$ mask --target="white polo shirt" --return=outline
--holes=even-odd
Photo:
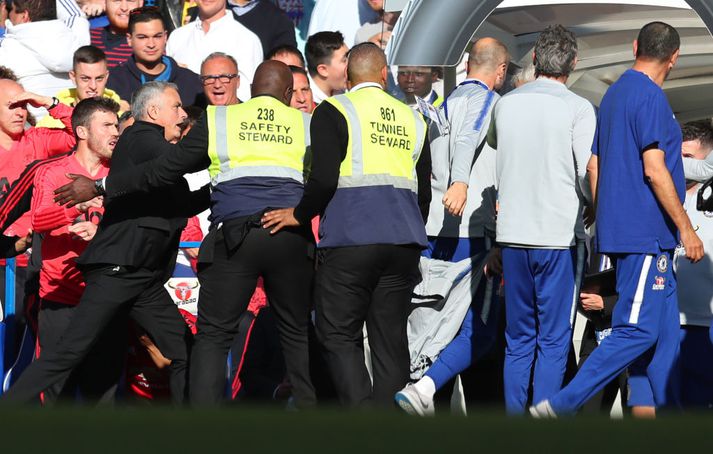
[[[700,262],[694,264],[685,258],[685,250],[681,247],[676,248],[675,255],[678,301],[680,316],[680,324],[708,327],[713,320],[713,259],[710,252],[713,248],[713,212],[701,212],[696,209],[697,192],[701,185],[697,185],[694,191],[688,191],[685,198],[684,207],[697,234],[703,243],[706,254]]]
[[[213,52],[223,52],[237,59],[240,77],[240,85],[238,89],[238,97],[243,101],[250,99],[250,88],[256,68],[263,60],[263,51],[261,43],[257,35],[235,20],[229,10],[225,16],[210,24],[209,32],[204,32],[202,28],[202,22],[199,17],[194,21],[175,30],[170,34],[166,49],[167,55],[175,59],[179,64],[187,66],[191,71],[200,74],[200,66],[204,59]]]

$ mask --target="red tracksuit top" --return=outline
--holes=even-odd
[[[27,129],[19,140],[13,143],[12,147],[8,150],[0,146],[0,199],[4,196],[15,181],[21,174],[27,165],[36,160],[46,158],[70,151],[75,145],[74,133],[71,127],[71,116],[74,109],[61,103],[54,108],[50,110],[50,115],[59,120],[65,125],[65,129],[38,128],[34,127]],[[25,236],[31,227],[30,216],[27,212],[3,233],[8,236]],[[17,258],[17,266],[27,266],[27,256],[22,255]]]
[[[45,234],[42,244],[42,265],[40,273],[40,297],[53,302],[77,305],[85,287],[84,280],[74,261],[89,244],[68,231],[68,227],[75,223],[89,220],[98,225],[104,212],[104,208],[91,208],[85,213],[80,213],[75,207],[69,208],[56,204],[53,200],[55,189],[69,182],[66,173],[80,174],[93,179],[103,178],[108,175],[109,167],[104,165],[95,176],[90,175],[79,163],[74,153],[55,162],[42,167],[35,176],[32,200],[31,219],[33,231]]]

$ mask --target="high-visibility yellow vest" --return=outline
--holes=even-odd
[[[410,244],[427,245],[424,224],[418,205],[416,165],[426,138],[426,124],[421,115],[376,86],[367,86],[354,91],[324,100],[335,107],[346,119],[348,134],[346,155],[341,164],[337,190],[325,210],[320,227],[320,248],[379,244]]]
[[[208,169],[213,185],[243,177],[277,177],[290,178],[304,184],[305,155],[310,143],[309,136],[310,115],[288,106],[271,96],[259,96],[244,103],[227,106],[209,106],[206,112],[209,132],[208,151],[211,163]]]
[[[423,117],[379,88],[369,86],[359,90],[330,98],[326,100],[340,111],[347,121],[349,137],[346,156],[341,165],[338,188],[388,185],[417,192],[415,165],[418,159],[425,139],[426,125]]]

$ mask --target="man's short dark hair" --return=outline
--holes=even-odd
[[[18,79],[15,73],[11,69],[4,66],[0,66],[0,80],[9,80],[17,82],[19,80]]]
[[[181,129],[182,133],[185,133],[187,128],[192,128],[198,121],[205,111],[200,107],[193,105],[183,107],[183,108],[187,115],[185,120],[181,125]]]
[[[710,120],[698,120],[684,124],[681,129],[682,133],[683,141],[691,141],[698,140],[703,147],[709,150],[713,149],[713,127]]]
[[[56,0],[9,0],[5,3],[7,9],[9,12],[13,4],[17,13],[28,12],[31,22],[36,22],[57,19],[56,4]]]
[[[646,24],[640,31],[637,38],[637,47],[636,58],[646,58],[661,61],[668,60],[680,47],[680,38],[678,33],[675,28],[665,23],[656,21]]]
[[[73,58],[73,69],[80,63],[88,64],[92,64],[101,62],[106,61],[106,56],[103,50],[97,47],[91,45],[87,45],[78,48],[75,52]]]
[[[339,49],[344,45],[344,38],[341,32],[335,31],[323,31],[310,36],[307,41],[305,48],[305,52],[307,63],[307,68],[310,74],[314,76],[317,72],[317,67],[322,64],[329,64],[334,52]]]
[[[308,78],[308,74],[306,70],[302,67],[291,65],[288,66],[292,74],[300,74]]]
[[[80,126],[87,127],[92,117],[95,112],[109,112],[117,115],[120,109],[119,104],[110,98],[102,97],[94,97],[81,100],[74,108],[71,119],[72,127],[75,132],[75,137],[79,140],[76,136],[77,127]]]
[[[557,77],[567,76],[574,70],[578,49],[576,38],[574,33],[559,24],[549,26],[539,35],[534,48],[534,63],[536,76]]]
[[[142,7],[131,10],[129,18],[128,30],[131,35],[134,32],[135,24],[150,22],[154,20],[160,20],[165,30],[168,30],[166,21],[159,8],[154,6],[144,6]]]
[[[305,61],[304,57],[300,51],[295,46],[289,45],[281,45],[271,50],[267,56],[267,60],[273,59],[275,56],[285,54],[292,55],[297,57],[303,67],[305,66]]]

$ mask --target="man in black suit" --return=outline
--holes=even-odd
[[[138,193],[150,194],[198,168],[208,168],[213,184],[211,212],[212,229],[202,243],[198,261],[201,286],[196,339],[191,365],[191,403],[197,405],[216,405],[223,399],[225,383],[224,369],[228,351],[237,331],[239,317],[245,311],[259,275],[264,278],[266,292],[275,315],[295,405],[299,408],[315,406],[316,398],[309,372],[308,332],[314,245],[309,223],[273,235],[260,224],[262,214],[268,209],[284,207],[299,200],[303,191],[304,165],[309,144],[309,116],[289,106],[293,82],[289,68],[281,62],[265,61],[257,68],[252,86],[252,99],[245,103],[229,106],[209,106],[207,112],[174,149],[150,163],[122,172],[112,172],[106,180],[106,194],[111,200]],[[93,197],[98,193],[95,184],[102,185],[102,181],[79,176],[71,183],[56,190],[55,202],[75,204]],[[252,133],[257,130],[278,132],[267,134]]]
[[[105,213],[95,237],[77,261],[84,273],[86,288],[68,328],[54,348],[46,349],[40,359],[31,364],[5,396],[7,402],[29,402],[54,384],[63,382],[82,360],[113,317],[126,312],[148,332],[165,357],[170,358],[170,385],[173,403],[183,403],[186,391],[186,377],[190,335],[187,327],[163,286],[173,269],[181,233],[187,218],[207,208],[209,199],[208,188],[191,193],[185,179],[143,195],[107,199]],[[169,141],[180,138],[180,125],[186,117],[176,86],[166,82],[149,82],[136,91],[133,99],[132,112],[137,121],[120,137],[113,155],[110,173],[129,170],[157,157],[171,147]]]

